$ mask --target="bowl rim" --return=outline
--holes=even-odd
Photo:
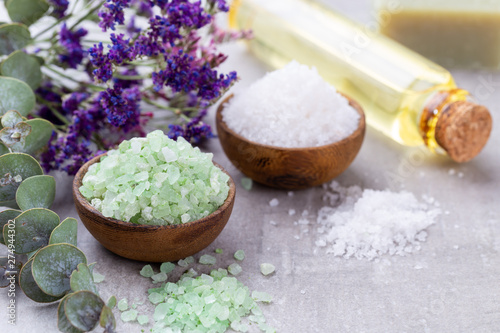
[[[290,152],[317,151],[323,150],[334,146],[341,145],[359,136],[363,136],[366,130],[366,122],[364,110],[358,102],[341,92],[336,91],[348,100],[350,106],[353,107],[360,116],[357,129],[347,137],[339,141],[320,146],[306,147],[282,147],[263,144],[252,141],[233,131],[226,123],[223,118],[222,112],[225,106],[234,95],[235,94],[231,94],[221,101],[217,108],[216,115],[216,123],[222,127],[227,132],[240,140],[261,148]]]
[[[229,190],[228,195],[223,204],[214,212],[200,219],[186,223],[170,225],[156,225],[136,224],[109,217],[105,217],[101,212],[94,208],[82,194],[79,189],[82,185],[82,181],[85,174],[89,167],[93,164],[100,162],[100,159],[108,153],[106,153],[96,156],[84,164],[78,171],[73,180],[73,193],[75,198],[84,209],[106,221],[106,222],[110,222],[120,227],[131,228],[138,230],[163,230],[189,228],[195,225],[206,223],[211,220],[216,216],[221,214],[234,202],[236,189],[234,181],[229,173],[219,164],[213,161],[211,162],[223,172],[229,176]]]

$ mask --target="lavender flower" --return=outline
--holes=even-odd
[[[64,23],[61,28],[59,35],[59,42],[63,48],[63,52],[59,54],[59,61],[64,65],[70,68],[77,68],[77,66],[81,64],[86,52],[82,49],[81,42],[82,37],[86,36],[88,32],[85,29],[81,28],[74,32],[66,28],[66,23]]]
[[[88,50],[90,57],[90,61],[95,68],[93,72],[94,78],[98,81],[106,82],[112,78],[113,72],[112,65],[108,58],[104,53],[104,48],[101,42],[98,46],[95,45]]]
[[[127,67],[127,68],[120,72],[120,78],[115,77],[113,80],[114,84],[124,89],[130,88],[135,86],[139,86],[142,84],[143,80],[139,79],[140,80],[126,78],[129,77],[134,77],[140,75],[134,67]]]
[[[69,5],[69,1],[67,0],[48,0],[48,3],[53,7],[52,16],[53,16],[59,19],[63,17],[64,17],[66,11]]]
[[[88,93],[84,92],[73,92],[62,104],[62,108],[66,114],[73,114],[74,111],[76,111],[80,104],[88,98],[91,96]]]
[[[134,47],[130,45],[130,39],[124,40],[124,34],[115,35],[113,32],[110,37],[112,44],[110,47],[110,50],[107,56],[108,60],[112,62],[117,65],[121,64],[125,61],[132,61],[137,57],[137,52]]]
[[[108,121],[115,127],[120,127],[125,133],[131,130],[140,123],[140,90],[136,87],[124,89],[116,85],[114,88],[109,88],[105,91],[99,94],[99,100],[101,105],[106,112]]]
[[[124,24],[124,8],[128,8],[130,4],[130,0],[108,0],[104,5],[105,9],[99,11],[98,15],[100,18],[99,27],[101,27],[103,32],[106,32],[108,29],[115,30],[115,24]]]

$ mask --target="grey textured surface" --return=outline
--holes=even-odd
[[[365,188],[407,190],[419,197],[424,194],[434,197],[449,214],[443,214],[436,225],[428,229],[429,236],[420,251],[406,257],[383,257],[378,261],[345,260],[328,255],[314,247],[316,224],[312,223],[307,234],[302,231],[303,226],[293,225],[298,216],[288,216],[288,209],[293,208],[299,213],[306,209],[311,212],[310,221],[322,204],[323,189],[315,188],[297,192],[290,198],[285,191],[274,190],[255,184],[250,192],[240,186],[241,174],[233,168],[225,157],[216,139],[202,148],[215,154],[215,160],[227,168],[238,185],[235,208],[226,228],[211,246],[195,257],[205,253],[213,254],[214,248],[224,248],[224,254],[218,256],[217,267],[225,267],[234,261],[231,256],[237,249],[244,249],[246,254],[240,279],[252,289],[266,291],[274,296],[273,304],[262,306],[268,322],[282,332],[500,332],[500,242],[499,205],[500,187],[499,158],[500,134],[496,122],[500,121],[500,74],[470,71],[453,71],[460,86],[476,94],[480,102],[490,108],[495,122],[492,138],[482,153],[470,163],[458,165],[443,157],[428,155],[424,149],[403,147],[369,128],[364,145],[354,163],[338,180],[343,185],[359,185]],[[144,263],[123,259],[105,250],[80,224],[78,245],[87,255],[89,262],[97,261],[96,270],[107,277],[100,285],[101,296],[115,295],[120,299],[147,301],[147,290],[152,284],[137,274]],[[41,305],[28,300],[19,290],[17,294],[17,326],[7,326],[6,290],[0,290],[0,326],[2,332],[56,332],[56,305]],[[226,68],[236,68],[243,79],[240,85],[245,86],[263,75],[265,69],[238,45],[229,47],[230,59]],[[70,216],[77,217],[70,194],[71,178],[56,174],[58,190],[54,209],[63,218]],[[355,19],[366,22],[372,19],[366,1],[337,1],[326,1]],[[263,261],[276,265],[276,273],[267,277],[260,275],[259,266]],[[122,324],[119,319],[119,332],[140,332],[143,328],[136,324]],[[142,304],[137,310],[152,316],[152,308]],[[280,204],[276,207],[269,207],[271,198],[279,198]],[[455,175],[449,175],[449,169],[455,169]]]

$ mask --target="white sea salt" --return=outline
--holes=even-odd
[[[329,253],[347,258],[352,257],[371,260],[385,254],[402,256],[419,250],[421,242],[425,241],[427,235],[426,228],[435,223],[437,217],[441,214],[441,210],[426,203],[419,202],[413,194],[405,191],[400,192],[382,191],[368,189],[362,190],[359,186],[343,187],[334,181],[328,186],[328,190],[338,194],[339,198],[329,206],[322,207],[319,211],[317,221],[321,226],[318,231],[320,235],[315,245],[326,248]]]
[[[237,133],[252,141],[263,144],[281,147],[309,147],[320,146],[339,141],[347,137],[357,129],[360,116],[349,104],[348,100],[337,92],[335,88],[322,79],[315,68],[310,68],[293,61],[282,69],[269,73],[249,87],[246,91],[235,94],[222,112],[223,118],[227,125]]]
[[[279,205],[279,200],[277,198],[273,198],[269,203],[269,204],[271,207],[275,207]]]

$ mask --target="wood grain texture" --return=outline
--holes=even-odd
[[[231,130],[223,120],[222,113],[224,106],[232,96],[228,96],[218,107],[216,118],[217,133],[224,151],[231,162],[244,174],[255,181],[268,186],[281,189],[296,190],[320,185],[333,179],[342,173],[352,162],[361,148],[365,133],[365,118],[363,110],[358,103],[348,97],[349,103],[360,115],[359,125],[356,131],[346,138],[340,141],[325,146],[305,148],[282,148],[260,144],[248,140]]]
[[[100,160],[102,155],[94,158],[85,164],[76,175],[73,182],[73,197],[79,217],[87,229],[104,247],[120,256],[130,259],[151,262],[163,262],[179,260],[196,253],[202,250],[212,243],[222,231],[230,217],[234,205],[235,195],[235,184],[230,176],[229,183],[229,192],[228,197],[222,206],[217,211],[206,217],[186,224],[166,226],[139,225],[104,217],[99,211],[92,207],[79,191],[83,177],[90,166]],[[214,163],[218,167],[227,174],[223,168]]]

